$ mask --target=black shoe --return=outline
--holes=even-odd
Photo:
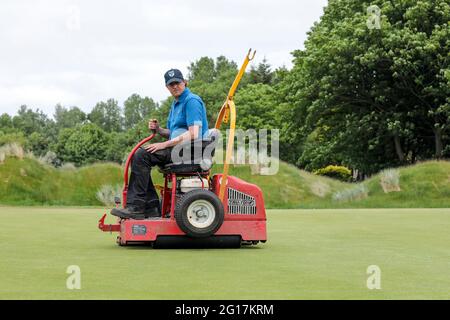
[[[118,209],[120,208],[114,208],[111,210],[111,214],[120,218],[125,219],[133,219],[140,220],[148,218],[149,216],[142,211],[136,210],[132,208],[124,208]]]
[[[144,212],[144,215],[148,217],[161,217],[161,212],[159,208],[160,207],[153,207],[151,208],[146,208]]]

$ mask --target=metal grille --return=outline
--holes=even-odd
[[[246,194],[231,188],[228,188],[228,214],[256,214],[256,203],[255,198]]]

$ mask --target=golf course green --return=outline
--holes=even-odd
[[[147,247],[120,247],[115,244],[115,234],[103,233],[97,229],[97,221],[106,210],[96,208],[0,207],[0,299],[450,299],[450,209],[348,209],[300,210],[268,210],[268,243],[237,249],[187,249],[157,250]],[[81,273],[81,289],[67,289],[66,282],[71,275],[66,271],[71,265],[79,266]],[[375,264],[381,272],[380,289],[368,289],[367,282],[373,274],[367,269]],[[114,222],[110,215],[107,221]]]

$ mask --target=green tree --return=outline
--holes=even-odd
[[[276,121],[277,103],[275,89],[267,84],[259,83],[255,84],[251,84],[242,89],[236,94],[235,101],[237,112],[237,127],[241,129],[273,129],[279,127]]]
[[[95,124],[89,123],[72,128],[67,128],[60,131],[57,143],[53,145],[53,149],[60,159],[61,159],[65,162],[71,162],[79,166],[107,159],[107,152],[110,147],[110,135]]]
[[[86,121],[86,114],[82,110],[75,106],[68,109],[59,104],[55,106],[55,110],[54,117],[56,124],[59,129],[64,128],[70,128],[82,124]]]
[[[0,146],[7,144],[16,143],[22,146],[24,146],[26,143],[26,139],[23,133],[15,131],[17,132],[3,133],[1,130],[0,133]]]
[[[38,156],[42,156],[45,155],[48,150],[50,144],[50,140],[48,136],[45,136],[45,135],[38,132],[33,132],[32,134],[28,136],[25,144],[25,148],[28,150],[32,151],[34,155]]]
[[[274,72],[271,71],[271,66],[268,62],[265,56],[261,63],[259,63],[257,67],[251,66],[249,71],[248,78],[249,83],[253,83],[272,84],[274,75]]]
[[[30,135],[34,132],[42,132],[46,131],[52,122],[43,112],[38,109],[34,112],[31,108],[30,110],[26,105],[22,105],[18,111],[17,115],[12,118],[13,127],[18,130],[22,132],[26,135]]]
[[[135,125],[142,120],[148,120],[149,116],[157,109],[157,104],[151,98],[145,97],[143,98],[137,94],[132,94],[124,103],[124,118],[125,128],[128,129],[132,128]]]
[[[3,113],[0,117],[0,129],[2,132],[6,132],[12,130],[13,126],[13,124],[12,119],[10,115],[6,113]]]
[[[101,102],[97,103],[93,110],[89,113],[88,118],[90,122],[95,124],[107,132],[117,131],[117,132],[122,130],[122,126],[123,120],[121,113],[121,109],[118,104],[118,101],[113,99],[109,99],[105,102]]]
[[[56,139],[58,131],[55,122],[47,117],[48,116],[38,109],[34,111],[23,104],[18,111],[17,115],[12,118],[12,122],[13,128],[8,131],[22,133],[27,139],[23,145],[27,151],[31,151],[36,155],[40,156],[47,152],[50,142]],[[18,140],[22,140],[19,137]]]
[[[126,132],[110,132],[107,137],[108,141],[105,152],[105,160],[119,163],[119,164],[123,163],[133,146],[137,144],[140,139],[133,141],[129,141]]]
[[[449,29],[450,11],[448,1],[441,0],[419,1],[382,0],[370,1],[331,0],[320,21],[314,25],[305,44],[305,49],[294,51],[294,66],[282,86],[285,94],[283,102],[291,105],[296,115],[292,121],[297,128],[296,143],[304,144],[312,132],[318,130],[320,139],[312,138],[308,140],[309,146],[302,151],[298,164],[302,166],[312,165],[311,152],[320,147],[320,156],[326,158],[339,158],[345,165],[359,168],[369,173],[384,167],[412,162],[433,156],[441,158],[448,143],[449,115],[448,100],[450,88],[445,73],[449,66]],[[377,5],[381,10],[381,28],[368,29],[366,8],[370,5]]]
[[[214,59],[207,57],[201,57],[200,59],[190,64],[189,69],[188,67],[189,72],[188,77],[190,83],[210,83],[214,81],[216,76],[216,69]]]
[[[215,61],[211,58],[207,57],[203,57],[190,65],[189,68],[188,78],[189,86],[193,92],[201,96],[206,106],[209,125],[213,126],[215,122],[217,114],[224,102],[228,93],[230,87],[238,71],[236,63],[227,59],[223,56],[219,56]]]
[[[175,99],[171,96],[161,102],[158,106],[154,113],[154,118],[158,119],[161,125],[165,128],[166,126],[168,115],[169,115],[171,106],[174,100]]]

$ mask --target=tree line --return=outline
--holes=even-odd
[[[358,0],[330,0],[321,19],[312,26],[303,49],[292,51],[293,67],[273,69],[267,60],[252,66],[244,76],[235,96],[237,111],[237,127],[244,129],[280,129],[280,158],[301,168],[313,171],[331,164],[342,165],[371,174],[385,168],[409,164],[432,158],[450,158],[449,130],[450,118],[450,4],[445,0],[374,0],[370,2]],[[59,162],[71,162],[82,165],[98,161],[122,161],[133,145],[148,134],[147,123],[149,118],[157,118],[164,124],[172,101],[172,97],[158,103],[151,98],[133,94],[120,106],[114,98],[97,103],[88,114],[79,108],[57,105],[52,119],[40,111],[22,105],[14,117],[4,114],[0,116],[0,143],[18,141],[38,156],[51,151],[56,154]],[[214,125],[216,115],[238,70],[239,65],[223,56],[215,58],[202,57],[189,65],[187,79],[191,90],[202,97],[206,104],[210,126]],[[375,5],[380,9],[378,28],[369,28],[367,7]]]

